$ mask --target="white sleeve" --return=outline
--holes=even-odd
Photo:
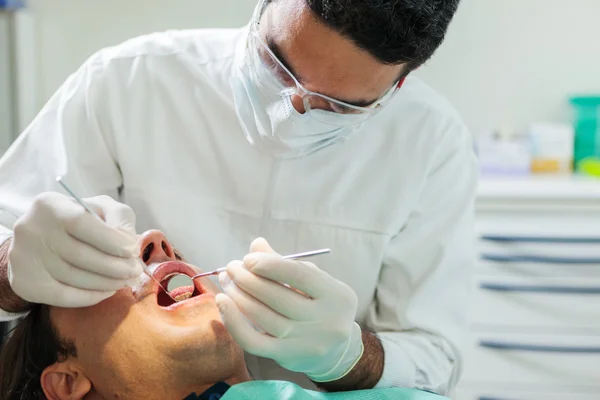
[[[71,188],[80,196],[87,197],[102,194],[115,196],[122,182],[110,134],[110,121],[98,114],[107,98],[109,89],[103,77],[104,64],[100,56],[94,56],[75,73],[74,73],[48,102],[31,124],[18,138],[0,160],[0,243],[11,236],[14,223],[29,207],[38,194],[48,191],[61,191],[56,182],[56,176],[62,175]],[[0,309],[0,320],[12,317]]]
[[[456,385],[461,371],[460,340],[466,324],[467,300],[474,257],[474,200],[477,183],[477,166],[470,136],[466,129],[461,125],[450,129],[435,156],[436,162],[429,171],[416,205],[403,229],[392,239],[385,252],[375,299],[366,318],[366,327],[376,332],[381,340],[385,353],[384,373],[376,387],[410,387],[445,394]]]

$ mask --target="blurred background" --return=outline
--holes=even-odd
[[[533,122],[569,122],[572,114],[567,101],[569,96],[600,93],[600,45],[597,40],[600,2],[596,0],[463,0],[444,44],[433,59],[416,73],[450,99],[476,135],[492,130],[523,131]],[[168,2],[153,0],[29,0],[27,12],[31,20],[20,24],[21,53],[28,50],[31,54],[18,65],[23,79],[29,81],[26,91],[35,90],[35,95],[24,93],[34,103],[27,106],[33,114],[58,87],[87,57],[100,48],[115,44],[137,35],[167,29],[209,27],[238,27],[248,22],[256,0],[179,0]],[[6,61],[7,54],[4,42],[0,59]],[[6,81],[6,65],[0,71]],[[0,34],[4,38],[7,34],[4,25]]]
[[[600,399],[600,179],[600,43],[600,0],[463,0],[445,42],[432,60],[415,73],[452,101],[472,130],[481,166],[481,181],[477,202],[477,242],[479,257],[473,277],[473,293],[469,311],[469,334],[465,336],[465,372],[455,399],[537,400],[542,399]],[[16,1],[0,0],[3,9],[0,13],[0,151],[1,155],[68,75],[95,51],[141,34],[169,29],[242,26],[248,21],[256,0],[100,0],[30,0],[24,9]]]

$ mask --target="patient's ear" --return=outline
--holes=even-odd
[[[92,385],[90,379],[72,362],[66,361],[64,362],[58,362],[48,367],[42,372],[41,379],[41,384],[45,395],[48,400],[80,400],[91,391]]]

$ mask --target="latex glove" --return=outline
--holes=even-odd
[[[234,339],[243,349],[252,354],[273,359],[281,366],[292,371],[304,373],[313,381],[323,382],[336,380],[346,375],[358,362],[364,350],[360,327],[354,321],[358,301],[356,295],[350,287],[332,277],[311,263],[284,259],[273,251],[264,239],[256,239],[251,246],[251,252],[241,261],[233,261],[227,267],[227,271],[220,274],[219,281],[225,293],[217,294],[217,301],[224,323]],[[311,297],[284,286],[280,283],[287,284]],[[256,331],[253,324],[263,332]]]
[[[135,216],[131,208],[106,196],[83,199],[104,221],[99,220],[71,198],[58,193],[44,193],[36,198],[29,210],[16,222],[12,242],[9,249],[9,281],[14,292],[26,301],[62,307],[84,307],[94,305],[111,296],[118,290],[133,282],[143,272],[139,262],[135,259],[137,242],[134,229]]]

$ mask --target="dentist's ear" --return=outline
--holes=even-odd
[[[92,390],[92,384],[89,378],[75,365],[71,362],[66,361],[62,362],[58,362],[48,367],[42,372],[41,379],[41,384],[45,395],[48,400],[81,400]]]
[[[252,242],[250,246],[250,253],[260,252],[267,253],[272,253],[277,254],[271,247],[265,238],[259,237]]]

